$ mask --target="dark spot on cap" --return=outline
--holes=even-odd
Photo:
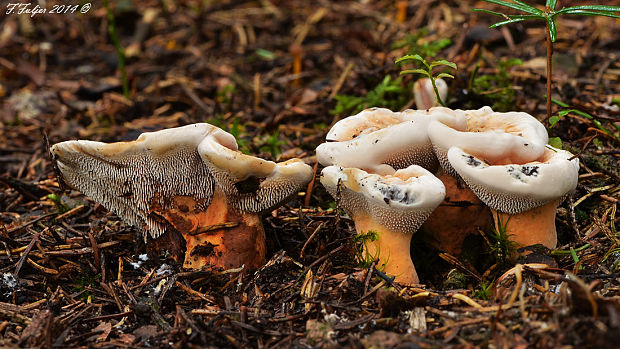
[[[383,199],[385,203],[389,205],[390,204],[390,200],[388,198],[384,197],[384,199]]]
[[[480,161],[475,158],[475,157],[471,155],[467,155],[467,160],[466,160],[468,165],[474,167],[478,167],[481,163]]]
[[[536,177],[538,174],[538,172],[539,166],[531,166],[525,165],[521,167],[521,171],[524,175],[528,176],[532,176]]]

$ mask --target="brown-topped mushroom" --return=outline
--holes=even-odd
[[[57,164],[61,178],[67,185],[91,197],[144,233],[144,237],[158,238],[165,232],[182,235],[185,240],[185,268],[200,268],[208,264],[224,268],[244,266],[254,268],[263,265],[265,256],[265,239],[260,214],[275,207],[304,187],[312,176],[312,169],[296,158],[280,164],[245,155],[237,151],[237,143],[232,135],[212,125],[202,123],[142,134],[137,140],[129,142],[107,143],[82,140],[61,142],[52,146],[51,153]]]
[[[444,185],[428,171],[418,165],[412,165],[404,169],[387,171],[383,175],[371,174],[359,169],[330,166],[324,168],[321,174],[321,182],[333,197],[340,199],[341,205],[353,220],[358,234],[376,233],[376,240],[364,241],[364,253],[371,257],[379,259],[379,266],[384,266],[385,273],[396,276],[395,281],[406,284],[417,284],[419,280],[410,256],[410,242],[412,236],[445,196]]]

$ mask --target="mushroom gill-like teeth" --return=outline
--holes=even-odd
[[[243,154],[236,150],[236,142],[234,148],[226,145],[228,133],[222,131],[206,138],[198,147],[198,152],[215,178],[216,185],[224,192],[230,205],[244,212],[264,212],[276,206],[301,189],[309,182],[312,176],[312,169],[300,160],[296,159],[278,163]]]
[[[499,113],[494,111],[489,107],[484,107],[480,109],[465,111],[467,126],[466,130],[456,128],[449,123],[439,119],[430,123],[428,133],[439,161],[443,168],[451,175],[455,175],[454,170],[449,165],[446,154],[450,147],[456,146],[493,164],[506,164],[510,163],[521,164],[534,161],[542,155],[548,140],[548,136],[545,127],[537,120],[529,114],[518,112]]]
[[[195,124],[182,127],[143,134],[135,141],[128,142],[106,143],[82,140],[61,142],[51,147],[51,152],[56,162],[63,181],[69,186],[89,196],[116,214],[131,225],[137,226],[155,238],[164,233],[164,226],[154,217],[149,214],[154,206],[166,208],[171,205],[170,199],[177,195],[190,196],[208,206],[213,194],[214,182],[209,170],[196,151],[196,147],[205,136],[217,129],[209,124]]]
[[[277,163],[274,171],[261,182],[257,190],[252,193],[240,193],[239,198],[235,204],[238,209],[247,212],[265,212],[273,209],[304,188],[312,178],[313,173],[312,168],[299,159],[292,159],[285,162]]]
[[[445,188],[442,182],[422,167],[416,165],[412,165],[404,169],[394,171],[388,175],[370,174],[360,169],[331,166],[324,168],[321,175],[321,181],[333,197],[340,196],[342,206],[354,220],[360,215],[369,215],[381,225],[391,230],[410,234],[416,231],[429,215],[441,202],[445,195]]]
[[[387,164],[397,169],[404,168],[412,164],[417,164],[426,168],[433,169],[437,167],[437,161],[432,151],[432,146],[426,134],[426,126],[428,122],[428,118],[421,117],[416,119],[393,124],[370,133],[364,133],[353,139],[346,141],[323,143],[316,148],[317,160],[324,166],[336,165],[348,168],[358,168],[377,173],[382,164]]]
[[[447,155],[451,165],[480,199],[492,209],[510,214],[517,214],[562,198],[575,189],[578,179],[579,162],[577,158],[570,160],[573,156],[569,152],[553,148],[549,146],[538,160],[524,164],[489,165],[479,158],[457,147],[450,148]]]

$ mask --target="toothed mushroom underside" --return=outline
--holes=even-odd
[[[300,190],[312,177],[312,168],[296,159],[277,164],[273,162],[245,155],[237,151],[237,143],[232,135],[212,125],[200,123],[140,135],[138,139],[130,142],[106,143],[82,140],[61,142],[50,148],[63,181],[69,186],[89,196],[116,214],[129,224],[137,227],[147,236],[157,238],[169,231],[183,235],[186,245],[185,268],[199,268],[207,264],[226,268],[242,266],[257,267],[264,263],[265,249],[264,232],[259,214],[275,207]]]

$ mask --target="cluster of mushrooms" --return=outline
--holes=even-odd
[[[579,167],[578,161],[571,153],[549,146],[546,128],[533,117],[525,113],[497,113],[488,107],[465,111],[437,107],[426,110],[408,110],[396,112],[381,108],[368,109],[337,122],[327,135],[327,142],[316,148],[317,159],[324,167],[320,181],[352,219],[359,234],[372,233],[377,237],[363,244],[367,254],[378,259],[386,274],[395,276],[398,283],[411,284],[420,282],[410,256],[410,237],[425,223],[424,230],[434,236],[442,248],[458,248],[462,235],[484,226],[493,216],[496,228],[512,235],[511,239],[522,246],[540,244],[553,249],[556,244],[555,217],[556,206],[576,187]],[[184,268],[201,268],[207,264],[224,268],[261,266],[265,259],[265,237],[260,215],[273,209],[301,190],[312,178],[312,168],[298,159],[277,163],[242,154],[233,136],[217,127],[202,123],[143,134],[133,142],[105,143],[81,140],[58,143],[51,148],[62,182],[98,201],[130,224],[156,239],[163,235],[181,235],[185,242]]]

